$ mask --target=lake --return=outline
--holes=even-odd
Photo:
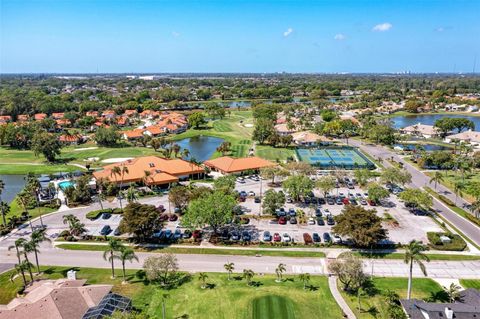
[[[472,121],[475,125],[476,130],[480,130],[480,117],[474,116],[470,116],[454,114],[430,114],[422,115],[418,115],[398,116],[390,118],[392,119],[395,128],[402,128],[407,126],[414,125],[419,123],[427,125],[434,125],[435,121],[442,118],[446,117],[453,118],[466,118]]]
[[[180,140],[176,142],[182,149],[188,149],[191,155],[187,158],[193,158],[201,162],[210,159],[216,150],[224,141],[223,139],[215,137],[207,136],[198,136],[196,137],[188,138]]]
[[[1,198],[2,196],[2,201],[5,202],[10,203],[15,197],[23,188],[25,184],[25,175],[0,175],[0,179],[1,181],[2,179],[5,184],[5,188],[2,193]]]
[[[447,150],[451,150],[451,148],[440,145],[432,144],[396,144],[393,146],[401,147],[405,150],[409,150],[411,151],[416,150],[418,146],[423,146],[423,149],[426,151],[430,151]]]

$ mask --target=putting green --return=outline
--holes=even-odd
[[[274,295],[262,296],[264,297],[255,298],[252,302],[252,319],[295,319],[294,307],[294,303],[288,298],[280,296]]]

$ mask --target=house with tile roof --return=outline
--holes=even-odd
[[[52,113],[52,115],[51,115],[53,119],[57,120],[59,119],[63,119],[65,115],[65,113]]]
[[[122,312],[131,310],[131,301],[127,298],[111,293],[112,285],[99,284],[95,285],[86,285],[86,280],[66,279],[60,279],[58,280],[47,280],[35,281],[31,286],[27,288],[25,296],[16,298],[6,305],[0,305],[0,319],[83,319],[89,311],[97,309],[114,296],[119,296],[123,302],[116,305],[110,303],[111,307],[104,312],[104,316],[111,314],[116,310]]]
[[[449,143],[453,143],[455,140],[465,142],[463,143],[469,144],[474,147],[480,149],[480,132],[476,131],[469,130],[456,134],[450,135],[445,138],[445,142]]]
[[[292,135],[292,139],[294,143],[300,146],[314,146],[320,144],[326,144],[331,143],[331,140],[325,137],[312,132],[307,131],[303,131],[301,132],[297,132],[290,135]]]
[[[134,141],[139,139],[143,137],[144,135],[145,129],[132,129],[134,130],[123,131],[122,134],[122,138],[129,141]]]
[[[428,125],[420,123],[412,125],[400,129],[400,133],[408,135],[426,138],[432,138],[440,136],[441,134],[440,130],[436,127],[432,125]]]
[[[63,134],[59,136],[58,139],[62,144],[69,145],[77,145],[83,143],[85,140],[83,136],[79,134],[73,134],[71,135],[67,134]]]
[[[123,184],[126,185],[133,183],[145,183],[146,185],[169,186],[173,183],[184,180],[202,178],[205,171],[201,166],[189,162],[182,159],[168,159],[155,156],[144,156],[122,162],[105,166],[103,170],[94,172],[93,175],[96,179],[105,178],[116,183],[121,184],[122,176],[112,176],[111,172],[114,167],[126,167],[129,171],[123,175]],[[146,171],[150,172],[147,180],[146,177]]]
[[[4,116],[0,116],[0,124],[6,124],[12,121],[12,117],[8,115],[2,115]]]
[[[244,173],[248,171],[257,171],[262,168],[273,166],[278,165],[267,160],[257,157],[235,158],[229,156],[225,156],[214,159],[205,161],[204,165],[215,171],[219,172],[223,174],[240,174]]]
[[[47,118],[48,116],[47,114],[43,113],[36,113],[38,114],[34,114],[34,120],[37,121],[41,121]]]

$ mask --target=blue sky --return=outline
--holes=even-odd
[[[199,1],[107,0],[0,0],[0,72],[77,72],[81,73],[104,72],[372,72],[397,72],[407,70],[414,72],[471,72],[475,54],[480,68],[480,0],[464,0],[351,0],[284,1],[262,0]]]

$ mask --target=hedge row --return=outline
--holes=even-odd
[[[103,209],[91,211],[92,212],[87,213],[86,218],[91,219],[89,220],[94,220],[100,217],[100,215],[104,213],[115,214],[122,214],[123,212],[123,210],[119,208],[113,208],[115,209],[108,208],[107,209]]]
[[[467,246],[466,242],[457,234],[437,232],[427,232],[427,237],[429,241],[431,247],[437,250],[456,251],[464,251]],[[446,243],[442,242],[440,238],[442,236],[446,236],[451,239],[451,243]]]

